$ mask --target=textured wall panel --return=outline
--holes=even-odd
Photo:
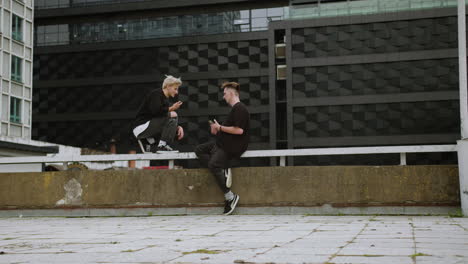
[[[299,28],[292,30],[292,42],[293,58],[302,58],[367,54],[376,53],[385,53],[422,50],[457,48],[457,21],[456,17],[442,17],[444,18],[423,19],[362,24],[356,24],[332,26]]]
[[[341,165],[372,165],[376,166],[381,165],[400,165],[400,154],[374,154],[372,155],[342,155],[320,156],[298,157],[294,158],[294,164],[297,166],[318,166]],[[457,157],[456,152],[445,152],[441,153],[407,153],[407,165],[413,165],[438,164],[457,164]]]
[[[293,98],[312,98],[325,96],[373,95],[372,94],[423,92],[458,90],[458,59],[442,59],[438,60],[402,61],[397,62],[364,64],[340,65],[293,68]]]
[[[368,165],[372,166],[385,165],[400,165],[400,154],[382,154],[378,155],[372,154],[374,155],[342,155],[320,156],[294,157],[294,166],[318,166],[341,165]]]
[[[377,104],[322,106],[316,107],[298,107],[294,109],[293,121],[294,123],[294,139],[317,137],[335,137],[358,136],[386,136],[395,135],[418,134],[459,133],[459,105],[458,101],[433,101],[431,102],[421,102]]]
[[[109,150],[108,143],[113,138],[123,140],[123,145],[121,146],[128,144],[128,139],[130,139],[130,123],[126,120],[120,120],[101,120],[79,121],[49,122],[35,122],[33,125],[33,134],[36,135],[35,139],[39,140],[74,146],[84,147],[105,150]]]
[[[227,105],[223,98],[223,92],[220,88],[220,85],[225,81],[232,81],[240,83],[240,97],[241,101],[248,106],[254,107],[257,106],[264,106],[269,105],[269,95],[268,76],[262,76],[260,77],[247,77],[223,79],[195,80],[184,81],[183,85],[179,90],[179,100],[184,102],[182,109],[196,110],[205,108],[227,106]]]
[[[241,41],[183,45],[164,47],[160,47],[136,49],[115,50],[51,54],[35,56],[34,75],[35,80],[53,80],[134,75],[150,75],[176,74],[190,72],[201,72],[268,68],[268,53],[267,40],[252,40],[250,41]]]
[[[102,112],[115,112],[136,111],[146,94],[159,84],[146,83],[148,84],[122,84],[95,86],[69,87],[59,88],[40,88],[34,90],[33,105],[33,114],[80,114]]]

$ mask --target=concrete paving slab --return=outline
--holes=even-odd
[[[468,245],[468,241],[466,241],[466,243],[424,243],[416,243],[416,248],[424,250],[425,249],[461,249],[463,250],[464,248],[465,250]]]
[[[331,263],[335,263],[337,264],[341,263],[366,264],[397,264],[395,263],[402,264],[414,264],[412,259],[410,257],[390,256],[381,256],[370,255],[366,256],[338,256],[333,259]]]
[[[416,263],[421,264],[463,264],[468,263],[468,258],[464,257],[443,257],[425,256],[419,256],[415,258]]]
[[[284,255],[262,254],[248,259],[249,262],[260,263],[325,263],[329,260],[329,256],[325,255],[306,255],[290,254]]]
[[[0,263],[181,263],[300,263],[409,263],[413,264],[428,263],[468,263],[468,230],[463,227],[468,224],[468,219],[440,217],[377,216],[320,216],[298,215],[235,215],[231,216],[201,215],[182,216],[120,217],[76,218],[51,217],[21,218],[0,218]]]

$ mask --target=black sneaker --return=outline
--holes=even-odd
[[[145,146],[146,150],[145,153],[156,153],[157,151],[157,144],[149,144]]]
[[[146,146],[145,144],[145,153],[150,153],[151,151],[151,144],[147,144]]]
[[[232,183],[232,172],[230,168],[226,169],[224,169],[224,172],[226,180],[226,187],[229,188],[231,187]]]
[[[167,144],[163,146],[158,146],[157,149],[156,153],[178,153],[179,151],[175,149],[174,149],[168,145]]]
[[[224,213],[222,214],[227,215],[231,214],[234,210],[239,200],[240,196],[236,194],[234,194],[234,198],[232,200],[226,201],[225,202],[225,206]]]

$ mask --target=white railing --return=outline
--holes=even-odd
[[[406,153],[452,152],[457,152],[456,145],[421,145],[417,146],[387,146],[365,147],[316,148],[302,149],[259,150],[246,151],[241,158],[272,157],[280,157],[279,166],[286,166],[286,157],[301,156],[334,155],[372,154],[383,154],[400,153],[400,165],[406,165]],[[80,162],[124,161],[153,160],[168,160],[170,169],[174,167],[174,160],[178,160],[197,159],[195,153],[191,152],[181,152],[179,153],[155,154],[120,154],[98,155],[39,156],[17,157],[6,157],[0,158],[0,164],[16,164],[39,163],[57,163]]]

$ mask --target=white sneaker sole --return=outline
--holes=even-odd
[[[235,209],[238,202],[240,198],[240,196],[238,195],[236,195],[235,200],[233,203],[233,205],[231,205],[231,210],[228,212],[223,215],[230,215]]]
[[[226,178],[226,187],[229,188],[231,187],[232,183],[232,173],[231,168],[229,168],[227,169]]]

